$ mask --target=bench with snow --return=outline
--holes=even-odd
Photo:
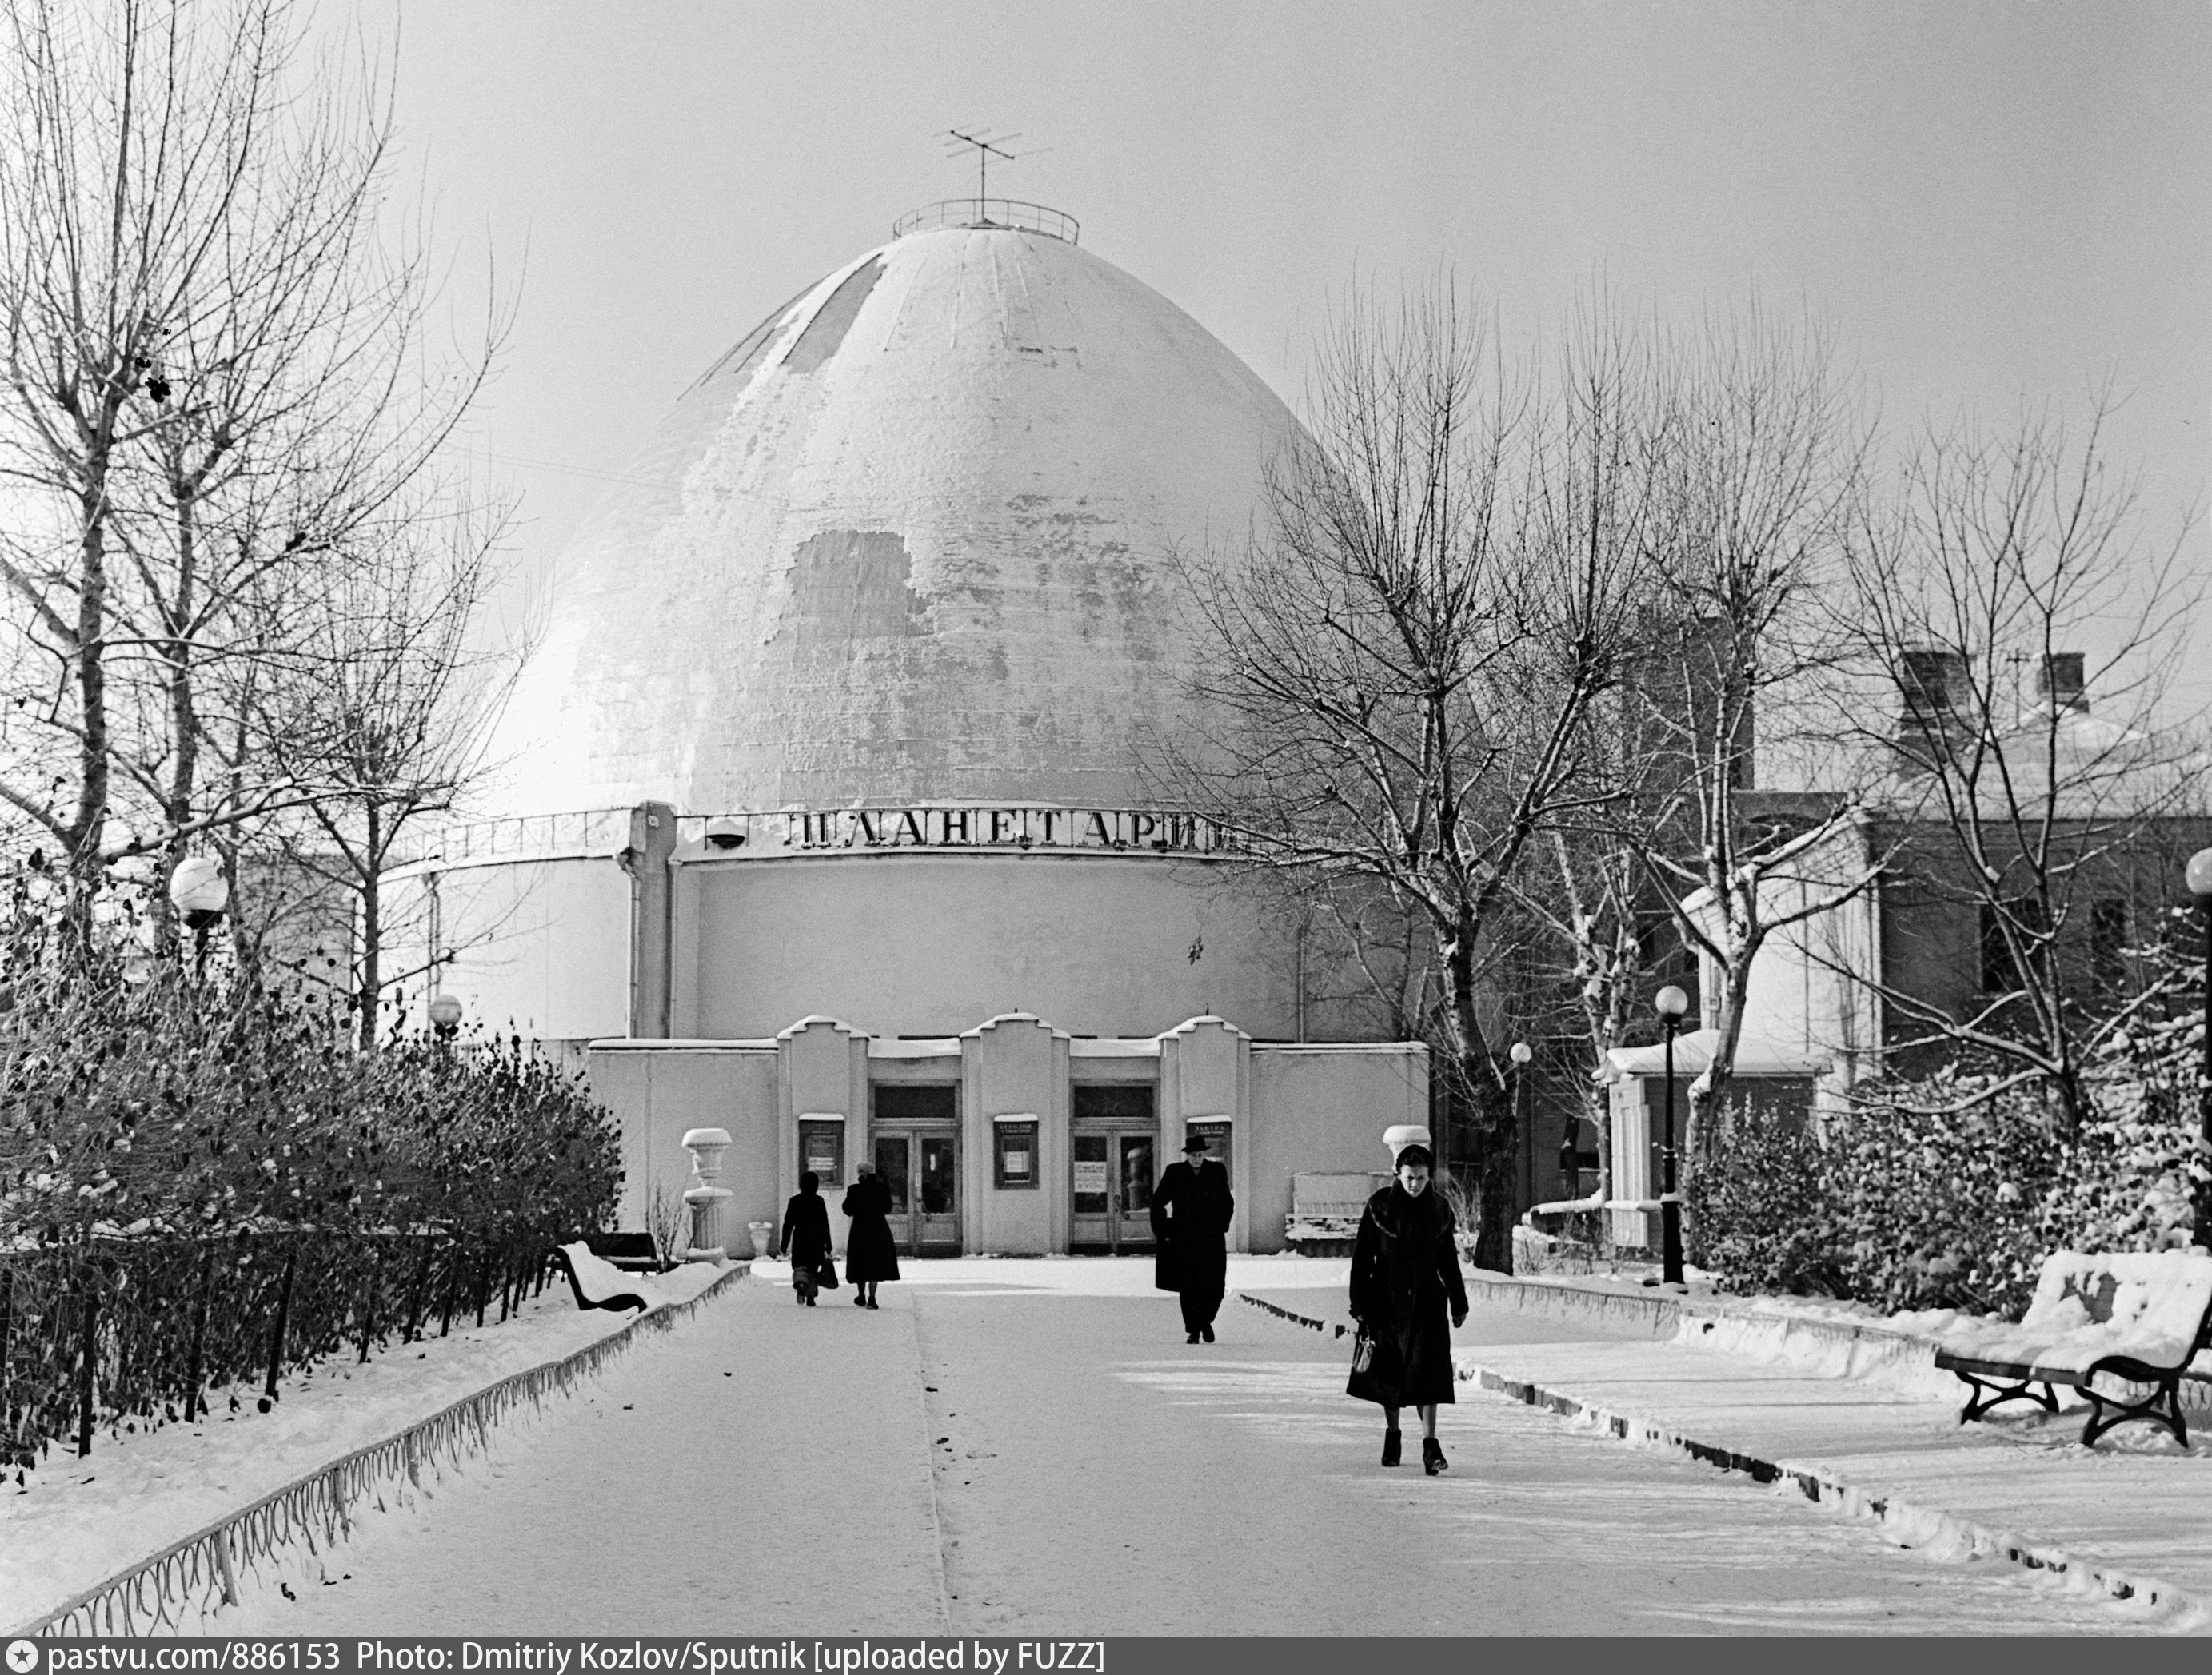
[[[580,1310],[629,1308],[634,1307],[641,1311],[655,1305],[661,1299],[650,1285],[593,1253],[586,1242],[580,1241],[556,1247],[555,1252],[568,1280]]]
[[[1340,1244],[1347,1253],[1355,1238],[1367,1202],[1372,1193],[1390,1183],[1389,1174],[1300,1172],[1293,1174],[1292,1208],[1286,1217],[1285,1240],[1294,1247],[1309,1247],[1309,1253],[1325,1254]]]
[[[583,1238],[591,1253],[620,1269],[642,1272],[657,1272],[663,1267],[651,1235],[644,1232],[586,1233]]]
[[[2045,1259],[2031,1306],[2018,1325],[1978,1319],[1955,1320],[1937,1334],[1936,1368],[1952,1371],[1971,1387],[1960,1423],[1978,1419],[2000,1402],[2024,1399],[2057,1412],[2057,1385],[2072,1385],[2088,1397],[2092,1410],[2081,1439],[2086,1446],[2127,1419],[2142,1419],[2165,1427],[2185,1445],[2188,1436],[2179,1405],[2179,1385],[2212,1326],[2212,1255],[2197,1251],[2095,1255],[2062,1251]],[[2152,1391],[2142,1399],[2100,1393],[2094,1381],[2100,1378]]]

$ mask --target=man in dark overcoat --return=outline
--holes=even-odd
[[[1152,1198],[1150,1214],[1156,1242],[1156,1287],[1178,1292],[1188,1343],[1214,1342],[1213,1322],[1225,1291],[1226,1240],[1235,1205],[1224,1166],[1206,1157],[1205,1139],[1193,1133],[1184,1143],[1185,1159],[1165,1168]]]

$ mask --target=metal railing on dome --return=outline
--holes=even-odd
[[[402,844],[394,858],[396,865],[456,864],[521,858],[551,859],[612,854],[628,843],[631,810],[623,807],[459,822],[429,830]]]
[[[892,230],[894,239],[920,231],[949,228],[1009,228],[1045,234],[1074,245],[1079,243],[1079,224],[1075,218],[1054,209],[1029,202],[1000,198],[946,199],[912,211],[895,221]]]

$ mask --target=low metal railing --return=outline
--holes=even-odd
[[[1024,201],[1000,198],[946,199],[911,211],[895,221],[891,233],[896,239],[914,232],[948,228],[1010,228],[1042,234],[1074,245],[1079,243],[1079,224],[1075,218],[1053,208]]]

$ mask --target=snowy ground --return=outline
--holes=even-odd
[[[1230,1299],[1215,1346],[1185,1346],[1172,1300],[1152,1290],[1147,1261],[966,1261],[914,1265],[872,1314],[836,1292],[800,1310],[770,1264],[544,1413],[503,1429],[488,1456],[357,1526],[349,1545],[249,1581],[247,1600],[205,1625],[220,1633],[1443,1633],[2159,1631],[2165,1620],[2080,1598],[2011,1566],[1936,1563],[1885,1544],[1870,1527],[1680,1459],[1639,1451],[1468,1387],[1443,1427],[1454,1470],[1441,1479],[1376,1466],[1378,1415],[1342,1396],[1344,1345]],[[1504,1308],[1473,1320],[1462,1345],[1485,1353],[1631,1350],[1633,1343]],[[1343,1263],[1238,1259],[1230,1285],[1321,1315],[1341,1305]]]
[[[265,1415],[256,1410],[258,1387],[210,1393],[210,1414],[198,1424],[98,1435],[85,1459],[56,1448],[33,1471],[9,1474],[0,1494],[0,1630],[27,1622],[94,1584],[347,1453],[394,1434],[512,1374],[557,1359],[621,1329],[632,1314],[606,1311],[579,1312],[565,1283],[555,1282],[511,1320],[479,1328],[457,1320],[449,1336],[386,1346],[361,1365],[348,1353],[281,1381],[278,1403]],[[688,1298],[711,1283],[717,1271],[698,1264],[657,1280],[664,1296]]]
[[[1872,1526],[1671,1455],[1647,1452],[1466,1385],[1443,1426],[1454,1470],[1442,1479],[1376,1466],[1378,1415],[1341,1395],[1346,1345],[1237,1302],[1240,1290],[1315,1318],[1341,1319],[1346,1262],[1237,1258],[1215,1346],[1184,1346],[1173,1300],[1152,1290],[1150,1261],[1050,1259],[912,1263],[875,1314],[852,1308],[849,1288],[796,1309],[780,1265],[763,1263],[673,1332],[652,1335],[599,1377],[498,1429],[489,1452],[356,1523],[352,1542],[247,1577],[246,1600],[204,1623],[211,1633],[1085,1633],[2169,1632],[2189,1624],[2007,1565],[1897,1549]],[[279,1409],[100,1447],[80,1473],[48,1469],[0,1505],[0,1627],[13,1623],[275,1486],[523,1367],[556,1358],[620,1322],[575,1313],[564,1289],[510,1323],[293,1381]],[[2148,1538],[2156,1557],[2203,1546],[2209,1522],[2158,1468],[2206,1469],[2154,1444],[2086,1459],[2047,1426],[1970,1427],[1963,1441],[1953,1409],[1626,1330],[1499,1308],[1480,1310],[1458,1340],[1464,1356],[1783,1447],[1818,1438],[1864,1474],[1919,1469],[1925,1492],[2000,1499],[2024,1482],[2062,1502],[2091,1494],[2109,1538]]]

